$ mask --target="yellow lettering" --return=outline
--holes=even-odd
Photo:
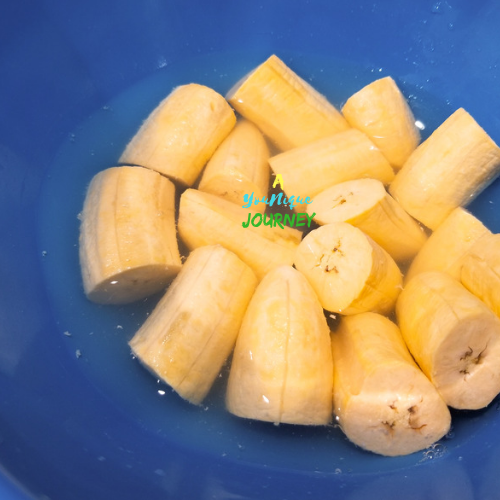
[[[276,178],[275,179],[272,187],[274,188],[278,185],[276,184],[280,184],[281,189],[284,190],[284,182],[281,174],[276,174]]]

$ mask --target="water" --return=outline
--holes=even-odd
[[[225,459],[305,471],[338,474],[389,470],[416,465],[422,458],[421,453],[397,459],[382,458],[361,451],[348,442],[337,426],[310,428],[248,421],[231,416],[223,409],[227,365],[203,405],[198,407],[181,400],[170,388],[159,382],[132,357],[127,343],[152,310],[158,299],[158,295],[128,306],[99,306],[86,301],[81,283],[78,255],[79,216],[88,184],[97,172],[115,165],[126,144],[153,108],[177,85],[193,82],[207,85],[224,94],[238,80],[267,56],[260,54],[229,54],[225,53],[192,60],[183,64],[163,66],[148,79],[138,83],[93,113],[75,130],[69,131],[45,180],[39,208],[39,253],[53,314],[59,329],[52,333],[64,339],[68,354],[94,385],[139,425],[166,441],[174,441]],[[386,76],[383,68],[356,66],[344,61],[303,54],[280,53],[282,59],[339,107],[354,92],[375,79]],[[395,77],[413,109],[424,138],[453,111],[445,102]],[[455,425],[455,439],[445,442],[448,450],[474,433]]]

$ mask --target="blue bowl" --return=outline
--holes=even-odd
[[[380,457],[354,447],[335,426],[315,429],[283,425],[279,427],[235,418],[223,411],[224,377],[218,380],[204,407],[190,406],[149,375],[131,358],[127,342],[155,304],[156,298],[126,307],[100,307],[87,302],[82,292],[78,265],[78,216],[89,180],[98,171],[114,165],[128,140],[156,103],[178,84],[198,81],[224,93],[244,74],[274,52],[338,106],[368,82],[385,75],[394,76],[424,127],[424,138],[458,107],[465,107],[496,141],[500,144],[500,29],[500,7],[495,0],[472,2],[467,0],[350,2],[321,0],[248,2],[239,1],[107,0],[19,0],[5,4],[0,20],[0,408],[0,499],[13,500],[33,498],[49,500],[228,499],[290,500],[326,498],[359,499],[492,499],[500,497],[500,400],[479,412],[454,412],[452,432],[426,451],[399,458]],[[492,184],[469,208],[493,231],[500,232],[500,183]]]

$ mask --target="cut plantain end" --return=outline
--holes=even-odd
[[[474,410],[486,407],[500,392],[500,321],[488,307],[455,279],[443,272],[427,272],[419,274],[410,280],[399,297],[396,307],[397,318],[404,338],[411,353],[423,371],[435,386],[447,404],[453,408]]]
[[[388,319],[375,313],[364,313],[352,316],[343,317],[339,327],[332,335],[332,348],[334,368],[334,409],[340,426],[350,440],[365,449],[383,455],[396,456],[412,453],[423,449],[440,439],[449,431],[451,420],[450,412],[435,388],[416,365],[406,347],[398,327]]]
[[[295,265],[307,278],[316,292],[322,305],[326,310],[349,315],[370,311],[387,313],[391,311],[402,288],[402,275],[397,265],[390,255],[359,229],[345,222],[336,222],[319,227],[304,237],[297,250],[295,258]]]
[[[324,425],[331,421],[332,413],[332,363],[329,330],[320,304],[313,290],[303,275],[290,266],[280,266],[267,274],[258,286],[245,315],[235,348],[229,378],[226,399],[226,405],[229,411],[237,416],[277,423],[286,423],[308,425]]]
[[[84,290],[91,301],[107,304],[122,304],[136,301],[162,290],[181,269],[181,264],[176,233],[174,206],[175,188],[170,181],[156,172],[140,167],[121,166],[104,170],[93,177],[87,192],[81,218],[79,249]]]

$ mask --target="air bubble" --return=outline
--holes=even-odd
[[[425,128],[425,124],[419,120],[416,120],[415,122],[415,126],[420,130],[424,130]]]
[[[423,453],[423,457],[421,461],[422,462],[435,459],[442,457],[445,453],[446,452],[446,448],[442,445],[438,443],[435,443],[426,449]]]

